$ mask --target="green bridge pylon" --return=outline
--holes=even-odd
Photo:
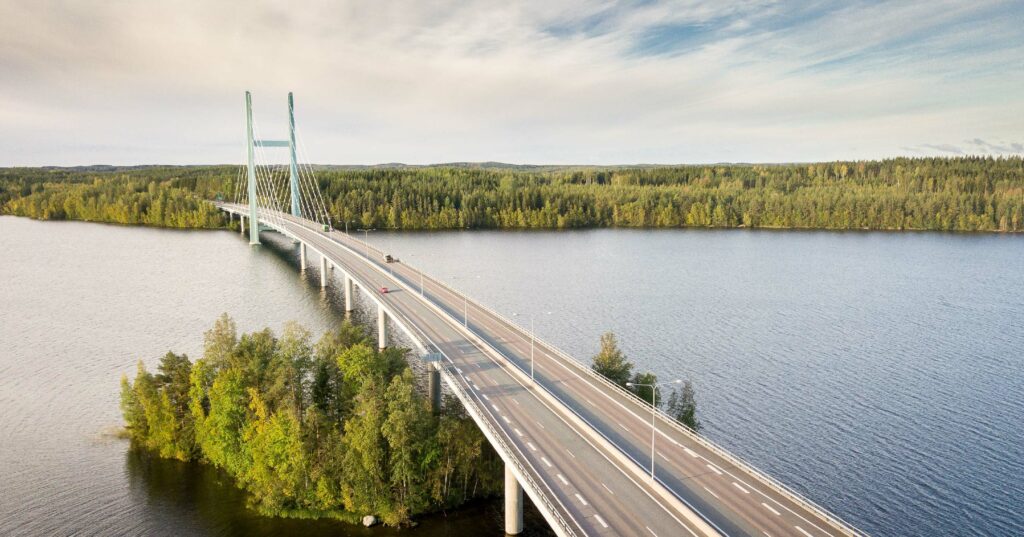
[[[301,204],[301,194],[299,184],[299,170],[297,162],[297,147],[295,135],[294,104],[292,91],[288,93],[289,138],[285,141],[279,140],[254,140],[251,92],[245,91],[245,98],[247,157],[247,168],[250,230],[250,245],[256,245],[260,244],[259,236],[258,217],[259,208],[257,196],[257,178],[255,164],[255,147],[285,147],[289,148],[290,165],[289,169],[290,181],[290,196],[291,214],[296,217],[302,217]]]

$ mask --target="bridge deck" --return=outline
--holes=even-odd
[[[502,434],[521,462],[554,498],[546,498],[572,526],[574,533],[593,535],[698,535],[719,533],[725,535],[813,536],[854,534],[858,532],[712,444],[659,416],[657,431],[657,484],[644,477],[650,464],[651,408],[623,390],[612,387],[560,351],[538,340],[534,356],[537,385],[529,383],[530,336],[524,329],[434,279],[424,278],[424,297],[420,297],[420,272],[402,263],[384,264],[380,252],[337,230],[325,234],[316,223],[277,213],[263,222],[306,243],[345,271],[404,321],[413,324],[414,336],[427,340],[445,354],[448,368],[468,387],[467,393],[484,412],[482,418]],[[225,211],[247,214],[247,206],[220,204]],[[468,305],[469,329],[462,326],[463,312]],[[383,295],[374,290],[383,284],[393,291]]]

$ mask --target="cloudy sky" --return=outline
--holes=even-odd
[[[19,165],[236,163],[241,161],[244,136],[243,91],[252,90],[259,134],[273,139],[286,133],[286,92],[294,90],[300,135],[310,160],[321,163],[496,161],[519,163],[674,163],[810,161],[915,155],[1024,154],[1024,1],[774,2],[774,1],[438,1],[93,1],[0,0],[0,166]]]

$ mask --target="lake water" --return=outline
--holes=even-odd
[[[663,230],[595,230],[566,232],[370,233],[370,241],[446,280],[503,313],[534,317],[537,333],[585,361],[596,351],[599,334],[612,329],[637,368],[694,380],[706,434],[869,533],[880,535],[1022,535],[1024,526],[1024,236],[923,234]],[[223,310],[232,314],[242,330],[281,326],[294,318],[318,334],[339,320],[337,292],[320,293],[315,272],[299,275],[294,250],[283,240],[253,251],[237,233],[170,231],[76,223],[47,223],[0,216],[0,522],[0,534],[341,534],[362,535],[364,530],[341,524],[264,519],[244,509],[242,496],[220,474],[200,466],[158,461],[133,452],[113,434],[119,425],[118,381],[141,357],[151,366],[168,349],[199,355],[202,333]],[[501,534],[500,504],[484,502],[467,510],[426,520],[418,535]]]

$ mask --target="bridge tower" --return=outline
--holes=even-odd
[[[259,237],[259,228],[257,190],[256,179],[254,141],[253,131],[252,108],[252,100],[250,91],[245,91],[247,153],[247,171],[248,185],[250,245],[256,245],[260,244]]]
[[[299,174],[297,164],[294,112],[293,94],[289,91],[288,98],[289,138],[290,170],[290,184],[291,214],[296,217],[301,217],[300,195],[299,184]]]
[[[250,245],[260,245],[259,237],[257,187],[257,178],[255,164],[255,147],[285,147],[289,148],[290,202],[291,214],[296,217],[302,217],[299,181],[299,171],[297,163],[297,148],[295,132],[293,92],[288,92],[288,99],[289,137],[287,141],[275,140],[255,140],[253,132],[252,103],[251,92],[245,91],[246,122],[248,195],[249,202]]]

